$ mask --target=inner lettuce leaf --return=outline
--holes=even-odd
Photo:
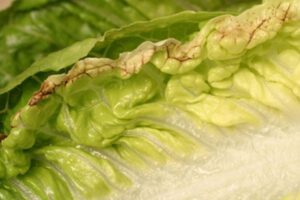
[[[295,199],[300,189],[300,161],[299,110],[300,24],[300,3],[296,0],[268,0],[261,4],[248,9],[237,16],[228,14],[217,16],[207,21],[200,21],[199,29],[185,38],[165,38],[160,41],[145,41],[135,48],[122,53],[117,57],[90,57],[79,59],[68,72],[50,76],[43,83],[38,91],[29,99],[28,104],[19,110],[11,122],[11,129],[9,135],[1,141],[0,168],[1,187],[0,196],[5,199],[184,199]],[[62,62],[68,62],[67,58]]]

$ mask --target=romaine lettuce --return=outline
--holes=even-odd
[[[63,50],[54,53],[35,63],[3,92],[9,90],[33,74],[43,71],[58,71],[74,63],[68,72],[50,76],[44,81],[41,87],[17,113],[11,121],[10,134],[1,142],[0,167],[1,188],[0,197],[6,199],[203,199],[296,199],[300,184],[300,137],[299,133],[300,63],[300,3],[296,0],[268,0],[235,16],[218,12],[185,12],[144,23],[137,23],[109,33],[104,37],[87,39]],[[101,52],[104,48],[106,53],[101,57],[84,57],[92,52]],[[194,27],[195,23],[199,23],[199,30],[191,29],[187,36],[185,27]],[[166,29],[179,31],[172,38]],[[111,45],[115,46],[128,44],[132,46],[109,49]]]
[[[123,51],[129,50],[141,42],[141,38],[145,38],[153,40],[159,40],[168,36],[172,37],[177,35],[180,27],[173,24],[173,28],[161,30],[168,24],[166,19],[160,21],[159,27],[148,21],[155,18],[166,16],[185,10],[197,10],[220,9],[221,1],[206,4],[200,1],[198,2],[188,1],[171,3],[169,0],[164,0],[144,2],[129,0],[125,1],[113,0],[108,2],[91,0],[83,1],[34,0],[18,0],[7,10],[0,12],[0,61],[1,65],[0,76],[0,131],[7,131],[9,126],[5,119],[10,118],[20,107],[24,106],[24,99],[28,99],[30,94],[37,89],[41,82],[50,74],[55,70],[60,70],[59,66],[69,67],[70,58],[77,58],[71,62],[74,62],[87,53],[94,56],[114,56]],[[43,62],[39,61],[43,57],[51,52],[61,49],[73,43],[91,37],[99,37],[100,42],[98,51],[88,52],[93,45],[92,38],[88,43],[80,42],[73,48],[83,48],[79,51],[74,50],[73,55],[68,54],[68,61],[58,61],[55,65],[48,62],[51,57]],[[196,18],[188,18],[189,23],[186,27],[186,35],[197,30],[197,23]],[[244,6],[238,0],[224,4],[228,9],[234,2],[237,8],[231,8],[231,10],[237,10]],[[122,39],[123,46],[111,44],[117,39]],[[33,68],[27,69],[33,61],[37,61]],[[209,13],[205,18],[213,17],[217,14]],[[181,23],[187,18],[182,16]],[[146,32],[153,33],[153,35],[147,35]],[[25,79],[26,83],[20,85]],[[170,30],[169,35],[165,30]],[[133,23],[138,25],[129,25]],[[175,21],[170,19],[171,22]]]

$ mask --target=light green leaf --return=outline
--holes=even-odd
[[[293,0],[285,1],[271,0],[248,9],[238,15],[211,13],[214,17],[207,13],[186,12],[150,21],[148,25],[140,22],[110,32],[95,41],[98,46],[85,58],[79,58],[68,72],[48,77],[26,106],[21,109],[12,120],[10,134],[1,142],[0,163],[0,177],[3,183],[0,193],[8,198],[19,195],[26,199],[47,199],[43,184],[39,185],[38,174],[45,174],[44,184],[49,183],[49,191],[54,192],[53,199],[59,199],[62,193],[57,185],[66,191],[66,198],[77,199],[207,199],[280,199],[299,189],[300,176],[299,172],[300,160],[299,114],[300,109],[299,94],[299,40],[300,2]],[[189,35],[182,31],[166,34],[165,29],[173,30],[179,24],[192,27]],[[47,70],[63,69],[58,62],[54,61]],[[113,48],[122,41],[133,42],[131,46]],[[73,62],[66,50],[63,54],[67,64]],[[90,56],[99,52],[107,57]],[[149,33],[154,35],[136,39]],[[192,31],[197,23],[198,30]]]

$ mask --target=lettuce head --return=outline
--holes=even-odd
[[[101,36],[88,38],[38,60],[29,67],[15,72],[10,81],[3,82],[0,93],[6,94],[18,87],[27,90],[13,106],[10,115],[6,115],[4,132],[1,136],[0,157],[0,199],[44,200],[79,199],[179,199],[221,200],[230,199],[296,200],[300,199],[300,49],[300,2],[296,0],[266,0],[256,5],[236,1],[220,11],[180,11],[180,5],[197,5],[192,1],[177,1],[177,7],[170,1],[162,1],[164,10],[160,17],[155,18],[159,13],[155,4],[128,1],[129,8],[138,10],[136,16],[127,17],[131,19],[146,17],[147,21],[120,24],[120,28],[107,31]],[[30,81],[33,77],[40,79],[49,75],[34,94],[31,89],[40,84]],[[25,4],[25,10],[32,5],[40,6],[49,1],[37,1],[41,4]],[[205,10],[220,9],[216,0],[214,5]],[[74,5],[65,3],[66,8],[75,9]],[[87,3],[79,3],[95,12]],[[121,5],[106,4],[111,9]],[[93,19],[88,14],[85,19]]]

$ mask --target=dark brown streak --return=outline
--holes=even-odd
[[[47,97],[51,94],[55,92],[56,87],[57,87],[61,85],[66,85],[74,80],[74,79],[79,77],[85,74],[91,77],[91,75],[87,72],[94,69],[100,68],[104,66],[108,66],[112,69],[111,70],[115,68],[116,67],[108,63],[100,66],[95,66],[91,68],[88,70],[85,69],[81,72],[75,74],[74,76],[69,76],[70,72],[67,74],[61,84],[54,85],[53,87],[49,87],[48,83],[47,81],[43,83],[40,89],[35,93],[34,93],[32,97],[29,101],[28,105],[31,106],[37,105],[39,102]],[[171,58],[180,61],[178,62],[183,62],[191,59],[193,59],[185,55],[181,57],[171,57],[170,52],[171,45],[175,45],[173,44],[169,45],[166,45],[167,58]],[[125,67],[120,67],[120,70],[123,71],[125,75],[131,74],[127,71],[127,64],[125,61],[124,66]],[[145,58],[143,53],[141,63],[143,66],[145,63]],[[138,72],[137,71],[137,67],[138,66],[134,65],[134,73]],[[154,46],[153,51],[157,50]],[[198,46],[193,46],[194,49]],[[76,64],[75,67],[76,69]]]
[[[39,91],[35,93],[34,93],[33,97],[30,99],[28,105],[31,106],[37,105],[37,103],[48,96],[54,92],[56,87],[60,86],[62,84],[54,85],[54,87],[49,87],[48,83],[46,80],[42,85]]]
[[[1,142],[8,136],[2,133],[0,133],[0,142]]]
[[[291,8],[291,4],[289,4],[288,8],[287,8],[283,17],[281,20],[284,22],[286,21],[290,8]]]
[[[257,30],[259,30],[264,24],[267,20],[268,19],[263,19],[258,25],[250,34],[249,41],[248,39],[248,44],[251,42]]]
[[[189,57],[185,55],[186,56],[179,57],[171,56],[169,50],[170,52],[169,47],[168,45],[166,49],[167,54],[167,58],[170,58],[178,61],[181,62],[181,63],[191,59],[193,59]]]
[[[105,66],[109,66],[111,69],[111,71],[114,67],[113,65],[109,64],[104,64],[100,66],[95,66],[87,70],[86,69],[82,72],[76,74],[75,76],[71,77],[67,75],[64,81],[63,80],[64,85],[66,85],[71,81],[74,79],[79,77],[83,75],[87,75],[91,77],[89,73],[88,72],[98,68],[101,68]]]

